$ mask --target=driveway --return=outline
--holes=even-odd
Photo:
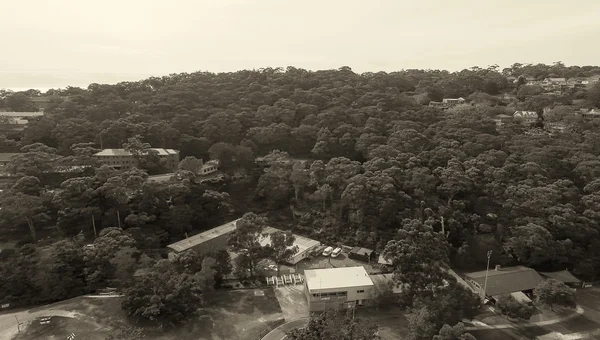
[[[287,332],[297,328],[301,328],[306,326],[310,318],[306,317],[305,318],[292,321],[282,325],[276,328],[262,338],[262,340],[281,340],[285,338]]]
[[[280,305],[286,323],[287,322],[308,317],[308,305],[304,293],[304,285],[286,285],[274,288],[275,294]]]

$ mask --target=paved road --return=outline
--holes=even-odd
[[[309,318],[301,318],[303,319],[294,320],[284,324],[276,328],[261,339],[264,340],[283,340],[287,332],[297,328],[305,327],[308,323]]]

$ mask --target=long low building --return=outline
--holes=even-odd
[[[293,257],[290,262],[291,264],[295,264],[299,262],[308,257],[311,251],[320,246],[320,242],[318,241],[294,234],[295,240],[293,246],[298,246],[298,251]],[[263,232],[269,235],[273,233],[283,231],[278,229],[270,227],[266,227]],[[261,245],[264,246],[270,244],[270,237],[268,236],[261,239]]]
[[[236,228],[238,219],[201,233],[192,236],[177,242],[171,244],[166,247],[170,249],[169,258],[173,259],[176,254],[189,250],[195,251],[201,254],[205,254],[211,252],[226,249],[229,236]]]
[[[370,298],[375,285],[363,266],[356,267],[348,267],[304,270],[304,290],[310,312],[318,312],[333,308],[338,308],[350,305],[362,305]]]
[[[487,283],[486,280],[486,270],[482,271],[465,274],[465,279],[467,283],[473,287],[478,294],[482,294],[485,287],[485,296],[494,296],[522,292],[529,292],[534,289],[537,285],[543,281],[543,278],[533,269],[521,266],[503,268],[498,265],[495,269],[487,271]]]

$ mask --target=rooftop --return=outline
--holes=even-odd
[[[491,296],[502,294],[528,290],[532,289],[544,280],[534,269],[521,266],[502,268],[497,270],[489,269],[486,290],[486,294]],[[486,271],[482,271],[464,274],[465,276],[477,282],[483,287],[485,279]]]
[[[581,283],[581,280],[580,280],[574,276],[567,270],[562,270],[564,271],[550,272],[540,272],[541,275],[548,278],[557,280],[558,281],[565,283]]]
[[[44,114],[44,112],[40,111],[38,112],[0,112],[0,116],[11,117],[34,117],[43,116]]]
[[[157,182],[166,182],[170,180],[174,175],[174,173],[168,173],[166,174],[156,175],[148,176],[148,181]]]
[[[305,270],[304,274],[306,283],[309,291],[315,290],[328,289],[358,287],[373,286],[373,282],[363,266],[359,266],[355,267],[330,268],[322,269],[315,269]]]
[[[11,157],[15,155],[17,155],[20,153],[0,153],[0,161],[2,162],[6,162],[10,161]]]
[[[131,156],[131,153],[127,151],[124,149],[105,149],[95,154],[95,156]],[[157,151],[159,156],[163,156],[176,154],[180,153],[176,150],[171,149],[155,148],[151,148],[151,150]]]
[[[355,247],[350,250],[351,254],[352,253],[363,255],[371,256],[371,255],[374,251],[370,249],[359,247]]]
[[[294,234],[295,238],[294,245],[298,247],[298,253],[300,253],[315,246],[321,245],[319,241],[314,240],[298,235]],[[276,232],[283,231],[278,229],[270,227],[266,227],[263,231],[264,233],[271,234]],[[262,238],[260,242],[262,246],[270,244],[270,237]]]
[[[231,232],[233,232],[236,228],[236,224],[239,219],[235,220],[223,225],[195,235],[174,243],[167,246],[169,248],[178,252],[184,251],[201,244],[207,241]]]

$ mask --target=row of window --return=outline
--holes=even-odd
[[[347,292],[345,291],[341,292],[334,292],[316,293],[312,294],[313,297],[319,297],[338,296],[347,296]],[[363,293],[366,291],[364,290],[357,290],[356,293]]]

